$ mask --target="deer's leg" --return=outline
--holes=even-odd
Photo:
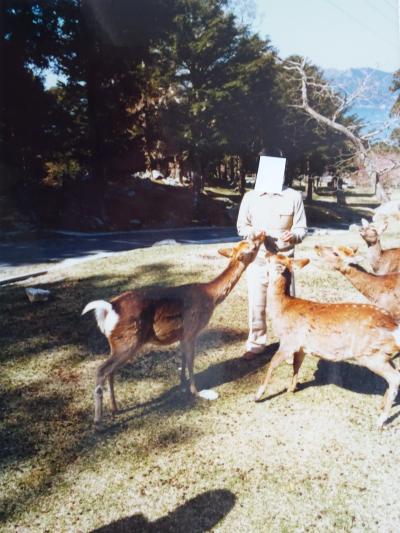
[[[116,352],[109,357],[97,370],[96,384],[94,396],[95,396],[95,414],[94,421],[96,424],[101,423],[103,406],[103,389],[105,380],[117,370],[121,366],[125,364],[129,359],[132,353],[131,349],[121,352]],[[111,397],[112,405],[116,407],[114,391],[112,387],[112,395]]]
[[[112,415],[114,416],[118,411],[118,410],[115,398],[114,387],[114,373],[110,373],[108,376],[108,379],[110,391],[111,409]]]
[[[254,398],[255,402],[256,401],[260,400],[265,391],[268,384],[271,378],[273,372],[275,368],[279,366],[283,361],[292,355],[292,352],[284,351],[279,349],[275,354],[271,360],[268,367],[267,373],[265,379],[263,383],[259,388]]]
[[[384,410],[386,402],[388,391],[390,389],[387,389],[384,394],[381,400],[381,404],[380,406],[381,410]]]
[[[299,371],[304,360],[305,355],[303,351],[299,351],[294,354],[293,363],[293,375],[292,377],[289,381],[288,392],[292,393],[295,392],[297,386],[298,376]]]
[[[390,361],[388,361],[381,356],[374,358],[366,358],[362,360],[362,364],[376,374],[384,378],[388,384],[388,388],[383,399],[384,404],[383,407],[383,412],[378,419],[378,423],[377,425],[378,429],[382,429],[384,424],[389,416],[390,410],[398,392],[400,384],[400,372],[394,368]]]
[[[180,346],[181,350],[181,361],[180,380],[181,386],[184,387],[186,383],[186,372],[185,374],[186,368],[186,356],[184,346],[182,341]]]
[[[383,426],[389,416],[390,410],[397,395],[400,384],[400,375],[397,370],[393,369],[389,364],[386,370],[386,375],[382,376],[387,380],[389,386],[385,394],[385,403],[383,408],[383,412],[378,420],[378,429],[382,429]]]
[[[196,386],[194,376],[194,366],[195,344],[195,340],[193,339],[182,341],[182,347],[184,351],[189,375],[189,389],[191,394],[209,400],[214,400],[218,398],[218,393],[212,390],[203,389],[199,392]]]
[[[183,378],[185,381],[185,368],[187,365],[189,377],[189,387],[190,393],[194,395],[199,395],[195,384],[194,375],[194,359],[195,345],[195,341],[191,339],[186,339],[181,341],[182,355],[182,362],[181,381],[182,379],[182,370],[183,372]]]

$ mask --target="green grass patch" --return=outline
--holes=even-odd
[[[1,288],[2,371],[1,376],[1,509],[2,531],[65,532],[176,531],[397,531],[400,515],[397,496],[400,487],[397,472],[399,406],[395,405],[390,425],[381,435],[374,428],[385,383],[365,369],[345,363],[334,365],[308,356],[301,371],[299,392],[291,396],[284,391],[292,369],[284,363],[276,372],[266,401],[255,405],[251,398],[263,377],[277,340],[270,328],[271,351],[250,363],[240,360],[247,332],[246,284],[244,276],[227,300],[217,308],[209,325],[199,339],[195,364],[198,386],[217,389],[221,396],[216,402],[196,401],[178,388],[180,359],[178,345],[165,348],[147,346],[140,360],[128,364],[116,375],[116,396],[122,411],[114,420],[109,416],[108,390],[105,394],[105,417],[102,431],[93,430],[93,394],[95,370],[108,354],[107,344],[90,315],[79,316],[84,306],[90,300],[110,297],[126,289],[148,285],[164,285],[211,279],[223,269],[227,260],[217,255],[218,244],[191,246],[167,246],[129,252],[75,266],[62,276],[48,275],[33,282],[52,290],[53,300],[32,306],[28,301],[21,285]],[[298,257],[310,257],[314,261],[296,276],[297,295],[322,301],[365,301],[344,277],[318,265],[312,248],[316,244],[359,244],[361,254],[367,249],[357,232],[339,232],[309,236],[298,249]],[[398,244],[398,228],[391,225],[384,237],[384,247]]]

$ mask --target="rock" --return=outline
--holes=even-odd
[[[159,241],[155,242],[152,246],[154,247],[155,246],[174,245],[178,245],[179,244],[176,240],[172,239],[166,239],[164,240]]]
[[[151,177],[154,179],[164,178],[164,176],[160,171],[156,170],[152,170],[151,173]]]
[[[46,301],[50,298],[51,294],[52,293],[48,290],[41,289],[37,288],[26,288],[25,291],[30,302],[32,303],[42,301]]]
[[[358,231],[360,228],[360,226],[356,224],[351,224],[349,227],[349,231]]]

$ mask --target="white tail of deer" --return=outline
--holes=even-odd
[[[265,237],[264,233],[260,233],[253,240],[241,241],[232,248],[221,249],[219,252],[230,259],[228,267],[216,278],[208,283],[194,283],[180,286],[157,289],[139,289],[126,292],[114,298],[109,302],[99,300],[88,303],[81,314],[95,309],[98,326],[107,338],[110,346],[111,355],[97,370],[95,393],[95,423],[100,423],[102,417],[103,401],[103,390],[105,379],[109,380],[112,413],[116,414],[117,408],[114,391],[114,373],[130,359],[137,357],[139,348],[148,343],[167,345],[180,340],[182,353],[181,383],[185,384],[185,370],[187,365],[189,376],[189,387],[191,393],[210,400],[218,397],[217,393],[211,390],[205,390],[198,392],[195,383],[193,370],[196,338],[209,322],[216,305],[223,301],[231,291],[250,262],[254,260]]]
[[[290,392],[295,390],[300,368],[306,353],[334,362],[352,360],[387,380],[388,386],[383,402],[383,412],[378,421],[378,427],[381,428],[387,419],[400,384],[400,373],[393,367],[392,359],[400,352],[400,328],[391,315],[375,306],[367,304],[329,303],[321,303],[290,297],[289,292],[290,275],[293,265],[304,266],[310,261],[306,259],[294,260],[279,254],[270,257],[268,297],[268,313],[272,320],[274,330],[280,339],[280,345],[270,362],[263,385],[259,388],[255,397],[256,402],[262,397],[271,378],[274,369],[284,361],[293,357],[293,375],[289,387]]]

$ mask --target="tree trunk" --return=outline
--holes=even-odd
[[[311,176],[307,176],[307,188],[306,201],[309,203],[311,203],[313,198],[312,199],[313,193],[313,179]]]
[[[98,53],[96,37],[92,21],[93,15],[91,12],[91,7],[87,0],[82,2],[83,23],[90,43],[87,48],[86,67],[86,80],[87,108],[88,126],[90,153],[91,169],[92,176],[95,180],[105,182],[105,167],[103,159],[103,151],[102,146],[103,142],[101,128],[98,122],[99,104],[98,94],[99,86],[96,64],[96,57]]]

